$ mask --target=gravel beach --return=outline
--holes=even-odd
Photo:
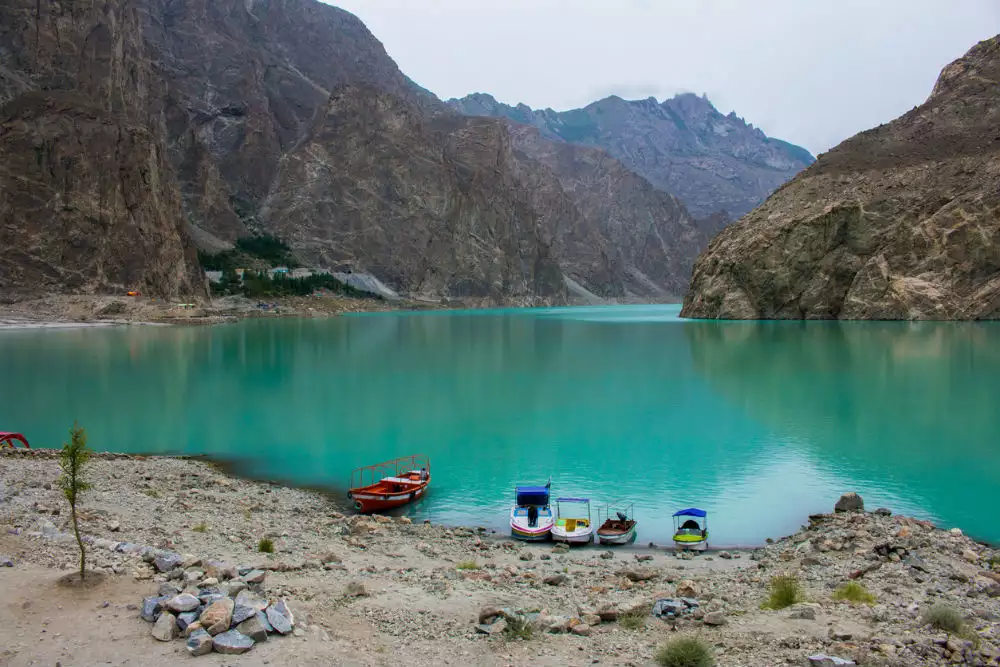
[[[567,550],[549,544],[525,545],[475,528],[412,524],[408,520],[344,515],[325,494],[235,478],[200,460],[99,454],[90,462],[91,489],[82,496],[81,529],[89,543],[89,567],[104,576],[90,588],[67,587],[59,581],[76,567],[78,554],[65,501],[57,486],[58,460],[54,450],[5,450],[0,461],[0,665],[173,664],[194,659],[210,665],[592,665],[654,665],[657,648],[678,636],[696,635],[713,647],[717,666],[856,664],[894,666],[957,664],[999,665],[1000,657],[1000,552],[951,531],[883,510],[842,512],[804,518],[802,531],[753,550],[705,553],[683,559],[665,550],[582,548]],[[175,578],[190,582],[206,575],[203,565],[160,572],[153,557],[166,554],[194,563],[219,562],[266,573],[266,596],[286,602],[295,615],[295,632],[263,641],[238,657],[216,652],[191,658],[183,640],[156,641],[156,626],[140,618],[142,601]],[[801,589],[801,601],[781,610],[762,609],[775,575],[794,575]],[[962,629],[950,633],[924,623],[934,605],[952,607],[961,617]],[[869,603],[834,600],[836,588],[857,581],[874,597]],[[659,599],[680,605],[675,614],[658,617],[651,612]],[[272,540],[274,553],[259,552],[261,539]],[[526,633],[511,632],[518,620],[528,620]]]

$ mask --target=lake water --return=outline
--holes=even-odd
[[[931,519],[983,539],[1000,542],[1000,325],[987,323],[708,322],[680,320],[677,306],[617,307],[374,314],[312,320],[262,319],[210,327],[150,327],[0,332],[0,430],[22,430],[35,446],[59,446],[75,418],[87,429],[94,448],[124,452],[206,454],[229,463],[245,475],[344,492],[351,468],[415,452],[431,456],[434,479],[431,493],[407,512],[436,522],[505,527],[514,483],[543,483],[551,476],[555,495],[588,496],[596,502],[625,498],[635,503],[641,543],[670,541],[672,510],[692,505],[707,509],[714,545],[754,544],[792,532],[813,512],[829,511],[842,491],[857,490],[868,504]]]

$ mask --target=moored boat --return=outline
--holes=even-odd
[[[605,509],[598,508],[599,522],[602,515],[605,517],[597,531],[597,536],[600,543],[607,545],[622,545],[631,543],[636,539],[637,529],[637,522],[634,518],[634,511],[633,504],[619,501],[605,505]]]
[[[677,550],[706,550],[708,545],[707,511],[697,508],[688,508],[675,512],[673,516],[675,528],[673,539]]]
[[[511,508],[510,517],[511,534],[514,538],[527,541],[539,541],[549,539],[555,519],[550,504],[550,488],[551,482],[543,486],[515,486],[515,505]]]
[[[592,542],[594,529],[591,519],[589,498],[574,498],[565,497],[556,499],[557,507],[557,518],[551,530],[552,540],[572,544],[586,544]]]
[[[383,511],[402,506],[423,497],[427,490],[431,480],[429,459],[422,455],[415,455],[355,469],[352,473],[348,497],[354,501],[354,508],[360,513],[370,513]]]
[[[30,446],[27,440],[23,434],[15,432],[0,432],[0,449],[9,448],[16,448],[19,441],[24,448],[30,449]]]

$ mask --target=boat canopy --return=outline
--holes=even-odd
[[[587,498],[562,497],[557,498],[557,502],[574,503],[588,503],[591,501]]]
[[[703,518],[707,516],[707,512],[704,510],[696,508],[686,508],[688,509],[679,510],[673,514],[674,517],[685,516],[691,516],[696,517]]]
[[[549,486],[516,486],[516,505],[534,505],[539,506],[549,504]]]

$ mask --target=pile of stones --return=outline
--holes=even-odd
[[[212,560],[204,562],[197,558],[165,553],[154,557],[153,563],[158,571],[166,575],[167,581],[160,585],[157,594],[143,599],[140,614],[142,619],[152,624],[151,634],[155,639],[166,642],[182,636],[190,654],[197,657],[214,651],[225,654],[243,654],[273,634],[288,635],[295,631],[294,615],[284,599],[271,600],[264,594],[265,571],[246,567],[236,567]]]

